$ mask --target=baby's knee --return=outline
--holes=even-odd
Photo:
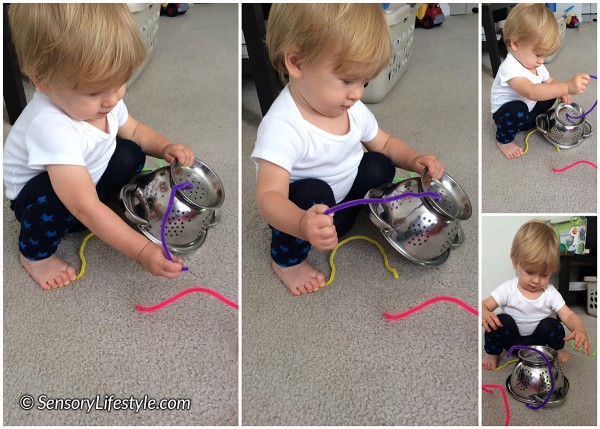
[[[538,326],[540,329],[546,332],[563,332],[564,334],[564,329],[561,322],[557,319],[552,317],[548,317],[542,320],[541,320]]]

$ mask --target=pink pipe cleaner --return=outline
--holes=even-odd
[[[454,303],[460,306],[466,310],[477,316],[478,316],[478,310],[470,306],[464,302],[456,298],[448,296],[438,296],[426,301],[423,303],[415,307],[410,309],[406,312],[394,315],[390,313],[386,312],[384,315],[385,318],[391,320],[396,320],[405,318],[416,312],[417,312],[432,304],[436,302],[443,301],[449,301]]]
[[[139,312],[153,312],[158,310],[176,301],[187,294],[197,292],[206,293],[211,295],[225,304],[230,306],[236,310],[238,310],[238,304],[226,298],[209,288],[199,287],[193,287],[183,291],[168,299],[156,305],[148,307],[145,307],[140,304],[139,303],[136,307]]]
[[[499,389],[502,395],[503,400],[505,409],[505,413],[506,417],[504,425],[508,426],[510,422],[510,411],[509,407],[506,393],[502,385],[494,384],[484,384],[483,383],[482,388],[486,393],[492,393],[491,388],[495,388]]]
[[[592,167],[597,169],[597,165],[592,162],[587,160],[579,160],[568,166],[561,169],[553,168],[553,171],[559,173],[569,169],[575,166],[575,165],[583,163],[591,165]]]

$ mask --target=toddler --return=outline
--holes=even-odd
[[[523,150],[514,140],[517,133],[535,128],[535,118],[551,108],[557,97],[569,105],[572,101],[571,95],[583,94],[591,77],[586,74],[579,74],[564,82],[554,80],[544,65],[544,58],[557,51],[560,46],[560,35],[557,21],[553,13],[542,3],[534,4],[517,4],[509,13],[503,29],[503,38],[508,50],[508,55],[499,68],[491,89],[491,111],[497,127],[496,136],[496,145],[507,159],[517,158],[523,154]]]
[[[10,26],[21,69],[35,85],[37,91],[12,128],[5,142],[3,168],[6,195],[21,227],[19,237],[20,261],[27,272],[44,290],[64,286],[76,278],[76,270],[56,255],[57,247],[65,234],[87,228],[108,244],[137,261],[152,274],[174,279],[182,270],[181,259],[168,260],[160,247],[135,231],[104,204],[144,166],[146,154],[187,165],[192,165],[194,155],[188,146],[173,143],[152,129],[131,117],[122,99],[125,93],[125,85],[147,54],[127,5],[109,4],[12,4],[9,13]]]
[[[397,166],[417,173],[426,167],[432,177],[440,178],[445,169],[436,156],[420,154],[403,141],[380,129],[374,116],[360,100],[365,86],[390,62],[391,44],[389,29],[382,7],[377,4],[274,4],[270,12],[266,39],[271,62],[286,85],[259,126],[256,145],[251,156],[257,167],[256,199],[259,212],[272,228],[271,254],[273,271],[293,295],[316,291],[325,284],[325,276],[305,261],[312,246],[321,251],[333,249],[339,240],[351,227],[362,206],[357,206],[329,215],[322,214],[329,207],[344,201],[363,198],[368,190],[392,181]]]
[[[579,316],[571,310],[555,287],[549,284],[550,275],[559,268],[560,245],[557,234],[549,225],[540,221],[530,221],[521,226],[513,240],[510,256],[517,276],[496,288],[482,303],[482,324],[485,330],[485,350],[487,354],[483,360],[483,369],[494,370],[504,349],[508,350],[515,345],[546,345],[558,351],[557,361],[561,363],[570,359],[570,355],[564,350],[565,341],[574,340],[576,349],[583,347],[583,351],[590,354],[591,350],[586,331]],[[566,338],[564,329],[560,321],[551,316],[555,312],[571,332]],[[505,313],[496,315],[493,311],[499,306]]]

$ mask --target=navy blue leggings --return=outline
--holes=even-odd
[[[43,172],[30,180],[21,191],[15,200],[12,200],[10,206],[21,225],[19,237],[19,249],[22,255],[30,260],[40,260],[48,258],[55,253],[62,238],[67,233],[85,230],[86,228],[67,210],[54,191],[47,172]],[[110,160],[106,170],[96,186],[96,190],[100,200],[105,203],[126,184],[130,181],[135,174],[141,171],[145,162],[145,156],[141,148],[135,143],[129,140],[117,139],[116,149]]]
[[[498,143],[505,144],[512,142],[519,131],[526,131],[535,128],[535,118],[546,111],[551,108],[556,99],[542,101],[538,101],[530,113],[527,105],[522,101],[512,101],[503,105],[493,114],[493,118],[497,126],[496,139]]]
[[[485,332],[485,350],[488,355],[500,355],[503,350],[508,350],[515,345],[521,345],[530,346],[539,345],[548,346],[556,350],[563,349],[565,344],[564,339],[565,335],[565,331],[562,323],[555,318],[548,317],[540,321],[540,322],[532,334],[528,336],[521,336],[515,321],[511,316],[503,313],[498,315],[499,320],[503,326],[490,332]]]
[[[371,189],[393,180],[395,173],[395,167],[391,160],[381,153],[373,152],[365,152],[359,166],[357,175],[351,189],[342,202],[364,198],[367,192]],[[332,189],[327,183],[319,179],[304,179],[290,183],[289,194],[289,199],[302,209],[307,210],[315,204],[324,204],[330,207],[336,205],[336,203]],[[311,248],[310,242],[294,237],[272,227],[271,256],[278,265],[286,267],[296,265],[302,262],[306,259]],[[359,205],[334,213],[334,223],[338,237],[345,235],[350,229],[354,223],[358,214],[363,206]]]

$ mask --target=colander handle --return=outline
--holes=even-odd
[[[147,202],[141,191],[135,184],[126,184],[121,190],[119,196],[119,200],[121,203],[123,209],[128,220],[139,225],[146,226],[149,224],[148,220],[142,218],[137,215],[133,209],[132,205],[131,194],[134,193],[137,198],[143,203],[143,207],[147,207]]]
[[[592,135],[593,133],[593,126],[591,122],[587,120],[585,120],[584,125],[584,133],[582,137],[585,138],[586,138]],[[587,133],[586,134],[585,129],[586,124],[589,128],[589,133]]]
[[[546,408],[551,408],[556,407],[563,404],[566,400],[566,396],[564,392],[563,393],[564,388],[560,388],[555,391],[556,393],[555,397],[558,398],[551,401],[553,402],[548,401],[545,407]],[[545,398],[540,397],[540,396],[536,394],[531,396],[531,398],[537,402],[539,404],[544,402]]]
[[[465,239],[465,235],[463,230],[461,226],[459,224],[458,227],[457,233],[453,241],[450,245],[450,249],[455,249],[459,247],[464,243]]]
[[[214,209],[213,214],[213,216],[211,221],[208,225],[208,227],[213,227],[218,224],[221,219],[221,213],[220,209],[216,208],[218,209]]]
[[[392,231],[392,227],[380,218],[375,213],[371,212],[369,216],[372,222],[385,234],[390,233],[388,232]]]
[[[537,116],[535,120],[537,129],[539,131],[543,134],[546,135],[548,134],[548,129],[544,128],[544,124],[548,124],[549,127],[549,122],[546,120],[547,116],[546,114],[541,114]]]

